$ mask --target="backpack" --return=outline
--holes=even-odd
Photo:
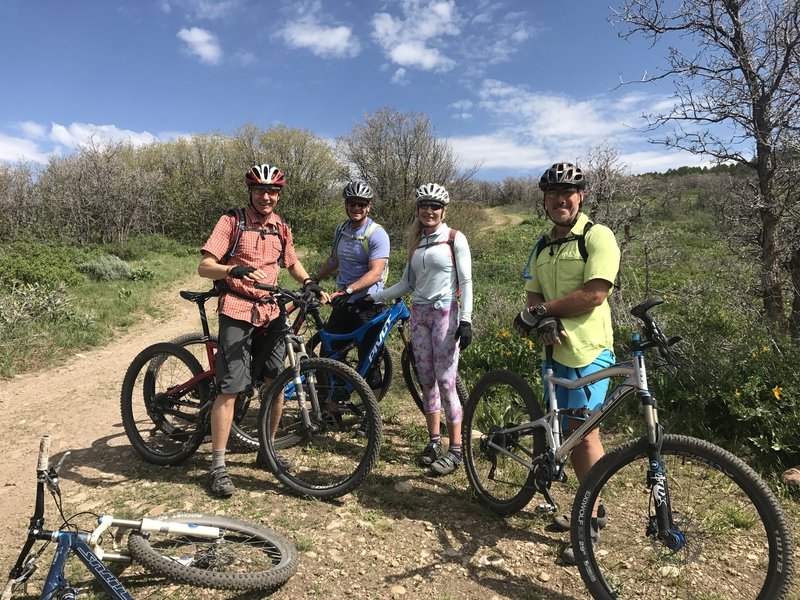
[[[420,246],[416,249],[426,249],[433,246],[444,244],[448,244],[450,249],[452,263],[455,271],[457,288],[457,294],[459,297],[461,293],[459,285],[459,278],[456,259],[455,257],[454,246],[455,238],[459,230],[453,229],[451,228],[447,239],[434,242]],[[411,276],[413,273],[409,262],[409,285],[413,291],[414,287],[410,282]]]
[[[357,235],[349,235],[344,233],[344,229],[351,221],[348,219],[339,224],[335,230],[334,240],[331,249],[330,254],[332,257],[336,250],[339,242],[342,236],[345,235],[351,239],[356,240],[361,242],[365,252],[369,258],[369,238],[373,232],[382,226],[373,221],[368,225],[363,234]],[[385,282],[388,278],[388,263],[387,267],[384,271],[382,281]]]
[[[591,221],[587,221],[582,234],[578,235],[573,235],[548,242],[545,235],[541,236],[535,245],[529,256],[522,275],[523,279],[530,280],[534,277],[530,273],[530,268],[532,263],[534,264],[538,257],[545,248],[550,247],[551,256],[553,253],[553,248],[572,241],[577,241],[579,252],[584,262],[588,260],[588,251],[586,245],[585,238],[591,228],[595,224]]]
[[[247,230],[254,231],[258,231],[262,236],[271,235],[278,235],[281,245],[281,252],[276,262],[282,264],[285,257],[287,230],[287,225],[278,216],[278,223],[276,229],[266,228],[247,227],[244,209],[240,208],[236,208],[229,211],[225,214],[237,217],[237,226],[232,235],[229,249],[219,262],[222,264],[227,264],[231,257],[235,255],[242,233]]]
[[[288,226],[279,217],[276,229],[266,228],[247,227],[244,209],[240,208],[236,208],[226,212],[226,215],[236,216],[237,221],[237,225],[232,233],[230,244],[228,250],[220,260],[220,264],[227,264],[231,257],[235,256],[237,248],[243,232],[247,230],[254,231],[258,231],[262,236],[271,235],[277,235],[281,244],[281,250],[278,258],[276,262],[282,266],[285,256],[287,230]],[[214,280],[214,286],[220,296],[226,292],[241,298],[260,302],[264,300],[230,290],[225,279]]]

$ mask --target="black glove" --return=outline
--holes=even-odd
[[[238,265],[232,268],[228,274],[230,278],[244,279],[247,275],[256,271],[256,268],[247,266]]]
[[[313,292],[316,297],[319,298],[323,291],[324,291],[322,287],[317,283],[309,278],[303,286],[303,292]]]
[[[560,343],[559,331],[563,331],[564,329],[560,321],[554,317],[543,317],[538,323],[536,327],[539,342],[544,345],[550,345]]]
[[[513,322],[513,328],[521,335],[525,337],[529,336],[531,332],[538,324],[538,318],[530,313],[527,309],[523,309],[520,313],[517,314]]]
[[[332,306],[338,308],[342,308],[346,307],[351,296],[352,295],[343,292],[332,297],[330,302]]]
[[[472,336],[471,323],[465,321],[461,321],[455,333],[455,339],[459,341],[459,346],[462,351],[470,344],[472,340]]]

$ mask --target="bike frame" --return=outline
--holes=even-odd
[[[26,541],[15,565],[10,572],[8,584],[2,594],[2,599],[10,598],[13,585],[27,581],[36,569],[35,561],[39,554],[29,555],[36,541],[56,541],[56,547],[52,561],[42,589],[41,598],[51,599],[58,593],[64,593],[64,598],[75,598],[79,592],[71,587],[64,573],[64,568],[71,553],[76,555],[94,577],[114,600],[133,600],[133,597],[103,561],[130,563],[131,559],[127,552],[106,552],[98,545],[101,535],[111,527],[141,531],[145,533],[154,532],[165,532],[213,539],[223,536],[219,528],[193,524],[175,523],[150,519],[133,520],[116,518],[110,515],[103,515],[98,518],[98,526],[94,531],[54,530],[44,530],[44,492],[46,484],[55,494],[59,488],[58,472],[70,452],[66,452],[55,467],[48,468],[50,439],[47,435],[41,438],[37,470],[37,481],[34,513],[31,518]]]
[[[410,344],[410,338],[403,325],[410,317],[410,313],[406,304],[402,299],[398,299],[389,309],[379,314],[352,332],[339,334],[327,332],[323,327],[319,327],[318,333],[327,357],[336,360],[341,360],[347,353],[356,348],[362,343],[369,330],[379,323],[383,323],[369,351],[358,365],[357,372],[363,377],[382,350],[389,334],[395,325],[399,323],[399,331],[405,345]],[[334,351],[333,345],[337,342],[350,342]],[[317,324],[322,325],[321,321]]]
[[[659,424],[655,399],[649,391],[643,350],[652,343],[643,343],[639,333],[634,333],[631,343],[633,358],[629,361],[621,362],[575,380],[560,378],[553,376],[552,357],[552,345],[546,348],[545,385],[548,413],[540,419],[496,432],[504,437],[510,434],[532,434],[536,428],[544,428],[547,446],[546,457],[551,478],[556,481],[562,480],[565,463],[576,446],[630,395],[636,393],[640,400],[640,413],[645,423],[649,464],[647,480],[654,506],[659,537],[674,552],[686,544],[683,534],[674,528],[665,474],[660,452],[663,438],[663,430]],[[601,406],[594,411],[582,410],[577,412],[586,419],[566,440],[562,442],[561,417],[575,415],[574,410],[558,408],[555,391],[556,385],[569,389],[578,389],[609,377],[626,377],[606,398]],[[490,438],[487,445],[496,452],[505,455],[532,471],[537,467],[533,464],[534,455],[529,462],[518,456]],[[553,511],[558,508],[545,488],[542,493],[547,501],[546,509]],[[584,507],[586,511],[591,511],[591,507]]]

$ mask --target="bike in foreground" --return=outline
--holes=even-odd
[[[637,397],[646,434],[607,453],[581,481],[571,512],[571,540],[579,572],[593,598],[604,599],[780,600],[787,597],[793,574],[794,544],[781,507],[766,483],[737,456],[708,442],[686,436],[666,434],[658,420],[657,403],[648,386],[644,351],[654,347],[666,356],[678,338],[667,339],[649,311],[663,300],[651,299],[634,308],[632,313],[644,323],[643,334],[633,334],[631,359],[573,381],[554,377],[549,367],[545,376],[547,415],[525,379],[507,371],[490,371],[475,385],[464,414],[465,468],[478,501],[498,514],[509,515],[523,509],[538,491],[544,496],[543,511],[558,510],[549,491],[553,482],[565,481],[564,467],[573,448],[627,399]],[[555,398],[555,385],[578,389],[609,376],[624,378],[596,411],[558,410]],[[592,542],[592,512],[602,498],[608,519],[596,543]],[[583,424],[567,438],[562,440],[561,419],[566,416],[586,418]]]
[[[0,598],[7,600],[12,598],[14,590],[27,584],[37,569],[39,561],[51,543],[55,541],[54,556],[43,584],[40,598],[72,600],[85,591],[70,584],[64,569],[71,554],[77,557],[109,596],[116,600],[129,600],[134,598],[105,562],[130,563],[133,559],[149,570],[171,581],[221,590],[255,591],[273,589],[285,583],[297,569],[298,556],[295,547],[280,534],[264,527],[220,516],[197,514],[167,514],[154,519],[122,519],[109,515],[97,515],[98,526],[92,531],[82,531],[73,523],[76,516],[64,518],[61,500],[59,472],[69,452],[65,453],[56,466],[49,467],[49,435],[41,439],[38,458],[35,509],[30,521],[27,537]],[[44,513],[45,487],[50,491],[64,523],[56,530],[44,529]],[[118,546],[127,532],[127,549]],[[113,544],[111,551],[101,547],[103,541]],[[34,552],[34,547],[38,541],[44,542]]]

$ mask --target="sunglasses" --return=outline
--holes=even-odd
[[[419,209],[424,209],[436,211],[436,210],[443,209],[443,204],[435,202],[419,202],[417,205]]]
[[[251,186],[250,190],[258,195],[268,194],[271,195],[277,194],[281,192],[281,188],[276,186]]]
[[[348,208],[356,208],[361,209],[365,208],[370,205],[369,204],[368,202],[348,201],[347,200],[346,204]]]

